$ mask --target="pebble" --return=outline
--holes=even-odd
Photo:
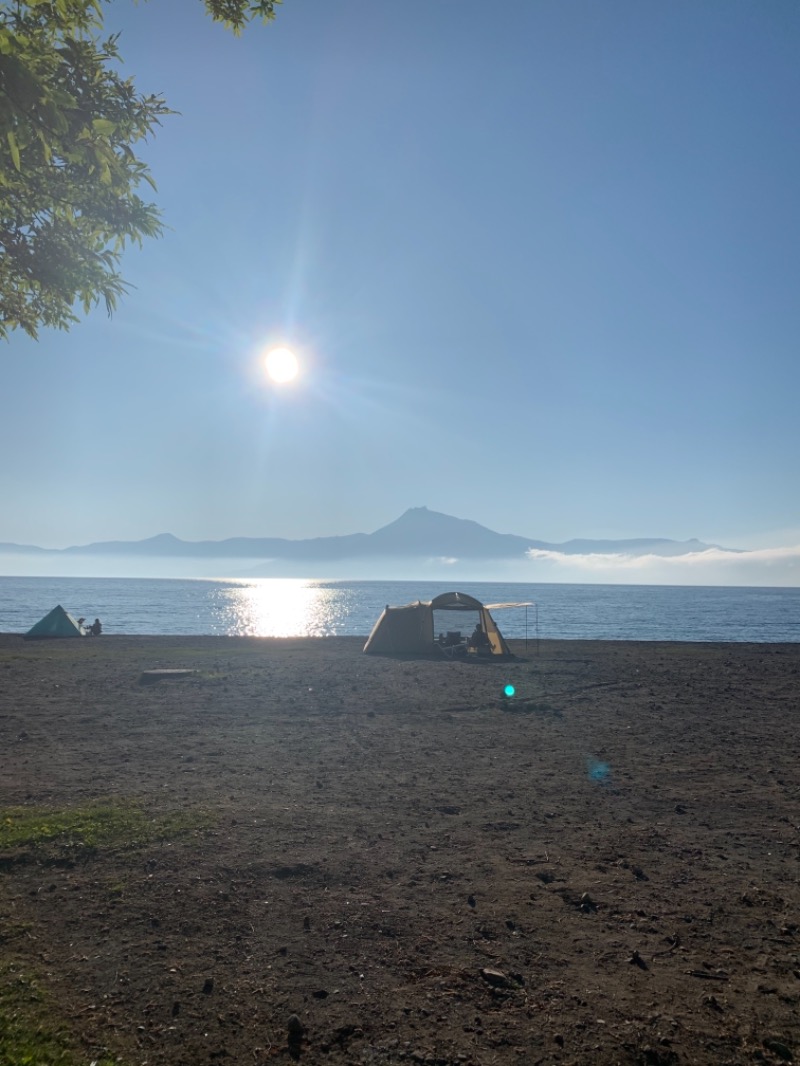
[[[782,1060],[790,1062],[793,1061],[793,1054],[790,1048],[782,1041],[771,1037],[767,1037],[762,1042],[764,1047]]]
[[[480,970],[481,977],[489,984],[494,987],[500,987],[505,988],[510,987],[511,983],[506,975],[501,971],[495,968],[487,967]]]
[[[586,913],[592,912],[592,913],[597,911],[597,905],[588,892],[584,892],[581,897],[580,906],[581,910]]]

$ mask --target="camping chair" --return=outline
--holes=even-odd
[[[439,645],[441,651],[448,659],[466,658],[468,653],[468,645],[464,642],[441,646],[443,645]]]

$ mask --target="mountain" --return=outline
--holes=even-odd
[[[503,558],[520,556],[536,542],[524,537],[497,533],[473,521],[453,517],[421,507],[410,509],[392,523],[381,528],[369,536],[369,554],[389,556],[407,555],[418,556],[444,556],[478,558]]]
[[[408,510],[396,520],[370,534],[358,533],[340,536],[295,540],[280,538],[231,538],[220,541],[184,541],[168,533],[137,541],[110,541],[59,549],[48,549],[0,543],[0,553],[30,552],[66,555],[115,555],[172,558],[238,559],[303,562],[385,558],[432,558],[488,560],[521,559],[531,550],[571,555],[586,554],[609,554],[677,556],[717,547],[695,539],[681,542],[662,538],[645,538],[626,540],[573,540],[560,544],[495,532],[475,522],[416,507]]]

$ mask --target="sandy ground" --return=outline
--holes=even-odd
[[[703,645],[573,642],[514,645],[518,660],[504,664],[395,660],[362,656],[360,639],[118,638],[32,643],[0,635],[0,821],[15,807],[63,810],[99,802],[138,807],[157,822],[178,811],[190,827],[145,843],[17,845],[0,850],[0,994],[15,974],[32,974],[45,992],[48,1014],[68,1027],[85,1063],[110,1055],[127,1064],[396,1063],[620,1063],[655,1064],[780,1062],[800,1059],[800,645]],[[140,684],[144,669],[191,669],[191,676]],[[517,695],[504,702],[501,688],[511,682]]]

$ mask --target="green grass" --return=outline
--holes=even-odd
[[[0,1066],[85,1066],[90,1060],[100,1066],[119,1066],[119,1061],[106,1057],[96,1058],[78,1050],[72,1033],[55,1019],[44,994],[33,977],[11,964],[0,970]]]
[[[31,807],[12,808],[0,811],[0,850],[13,850],[39,848],[49,845],[59,845],[65,849],[128,849],[142,846],[154,841],[176,837],[208,824],[208,819],[197,812],[177,812],[155,817],[149,815],[134,804],[116,802],[59,810]]]
[[[31,923],[25,922],[20,922],[12,923],[0,920],[0,950],[5,945],[26,936],[30,933],[32,927]]]
[[[129,801],[114,802],[62,809],[19,807],[0,811],[0,850],[14,861],[30,852],[52,855],[53,851],[71,854],[100,855],[104,852],[135,849],[156,841],[183,836],[211,824],[208,815],[197,811],[174,812],[153,816]],[[38,981],[19,962],[9,961],[9,950],[26,935],[28,925],[17,923],[0,926],[0,970],[0,1066],[87,1066],[91,1061],[98,1066],[121,1066],[119,1059],[89,1053],[80,1047],[76,1035]],[[116,879],[107,887],[112,900],[124,895],[125,884]]]

